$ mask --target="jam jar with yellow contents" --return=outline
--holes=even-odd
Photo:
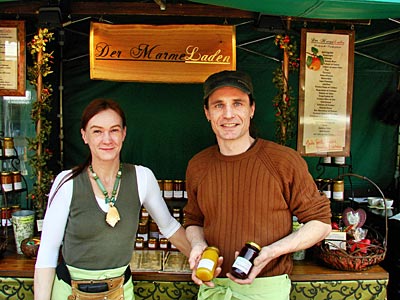
[[[219,254],[219,250],[217,247],[211,246],[205,249],[199,262],[196,272],[196,276],[200,279],[205,282],[209,281],[213,279],[215,270],[217,265]]]

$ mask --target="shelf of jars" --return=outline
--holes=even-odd
[[[1,163],[0,178],[1,183],[0,188],[0,207],[1,211],[0,218],[1,216],[0,231],[0,255],[7,248],[9,232],[12,226],[12,213],[21,209],[21,201],[22,193],[27,191],[27,182],[19,169],[20,161],[16,148],[14,146],[13,138],[0,135],[0,161]]]
[[[135,272],[149,272],[168,273],[191,274],[187,259],[183,254],[179,252],[175,246],[169,242],[167,238],[161,233],[156,222],[150,216],[145,207],[141,206],[140,218],[135,243],[135,249],[132,256],[131,263],[131,269]],[[187,201],[187,195],[185,189],[185,181],[180,179],[172,180],[158,180],[161,194],[165,201],[169,209],[171,214],[180,224],[184,224],[184,217],[183,208]]]

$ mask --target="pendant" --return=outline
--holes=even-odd
[[[116,223],[120,220],[120,216],[118,211],[116,207],[115,207],[113,203],[110,203],[110,206],[106,216],[106,221],[111,227],[115,227]]]

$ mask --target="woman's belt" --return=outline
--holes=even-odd
[[[59,280],[62,280],[69,285],[71,285],[71,277],[68,269],[66,265],[64,260],[62,260],[62,262],[58,264],[58,265],[56,268],[56,273]],[[130,266],[128,265],[124,273],[124,285],[130,279],[132,274],[131,271]]]

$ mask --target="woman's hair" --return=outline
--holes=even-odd
[[[86,131],[86,127],[91,118],[103,111],[110,109],[114,111],[121,117],[122,123],[122,127],[125,128],[126,126],[126,119],[125,114],[119,104],[113,100],[109,99],[101,98],[97,98],[90,102],[83,112],[81,118],[81,129]],[[60,182],[52,196],[49,200],[49,205],[50,205],[54,197],[63,184],[79,175],[81,173],[91,164],[92,157],[90,152],[89,155],[85,161],[81,164],[72,168],[72,172],[64,177]]]

